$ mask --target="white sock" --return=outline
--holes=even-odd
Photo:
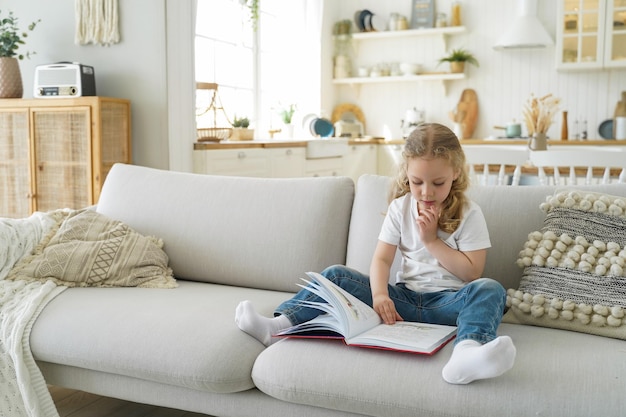
[[[510,337],[508,336],[501,336],[483,345],[476,341],[472,340],[465,340],[460,342],[455,346],[450,359],[443,369],[442,372],[443,379],[450,384],[467,384],[475,380],[491,378],[501,375],[513,367],[516,354],[516,349]]]
[[[271,318],[262,316],[255,311],[250,301],[247,300],[240,302],[236,309],[235,321],[240,329],[257,339],[267,347],[279,339],[271,337],[282,330],[292,326],[291,322],[286,316],[282,315]]]

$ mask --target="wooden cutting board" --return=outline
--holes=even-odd
[[[471,89],[465,89],[462,93],[456,109],[457,114],[463,114],[460,112],[464,112],[464,117],[461,122],[463,126],[463,137],[466,139],[473,138],[473,136],[478,117],[478,99],[475,90]]]

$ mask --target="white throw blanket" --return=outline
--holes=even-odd
[[[29,341],[31,328],[36,318],[47,303],[66,288],[50,282],[7,281],[5,279],[15,264],[24,256],[30,254],[58,223],[60,213],[35,213],[27,219],[0,219],[0,391],[4,399],[0,402],[0,416],[25,417],[59,417],[44,379],[31,353]]]

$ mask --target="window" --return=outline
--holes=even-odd
[[[259,15],[257,30],[253,30],[248,7],[239,0],[197,0],[195,54],[195,77],[197,82],[210,82],[218,84],[218,94],[228,119],[231,123],[235,116],[249,118],[258,138],[268,138],[268,129],[280,127],[281,123],[278,115],[279,107],[295,104],[300,114],[309,109],[319,110],[320,73],[319,34],[321,2],[309,0],[259,0]],[[207,92],[199,91],[197,95],[197,107],[202,108],[207,106],[211,99]],[[198,118],[198,127],[209,127],[213,122],[213,115],[209,113]],[[217,122],[222,127],[228,127],[221,113]],[[307,48],[312,42],[317,44],[317,48]]]

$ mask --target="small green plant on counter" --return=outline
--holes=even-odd
[[[290,104],[289,106],[285,107],[282,108],[279,112],[280,117],[284,124],[290,124],[292,120],[293,115],[296,109],[296,105],[294,104]]]
[[[248,118],[246,117],[239,118],[235,115],[232,125],[233,127],[238,128],[248,128],[250,123]]]

